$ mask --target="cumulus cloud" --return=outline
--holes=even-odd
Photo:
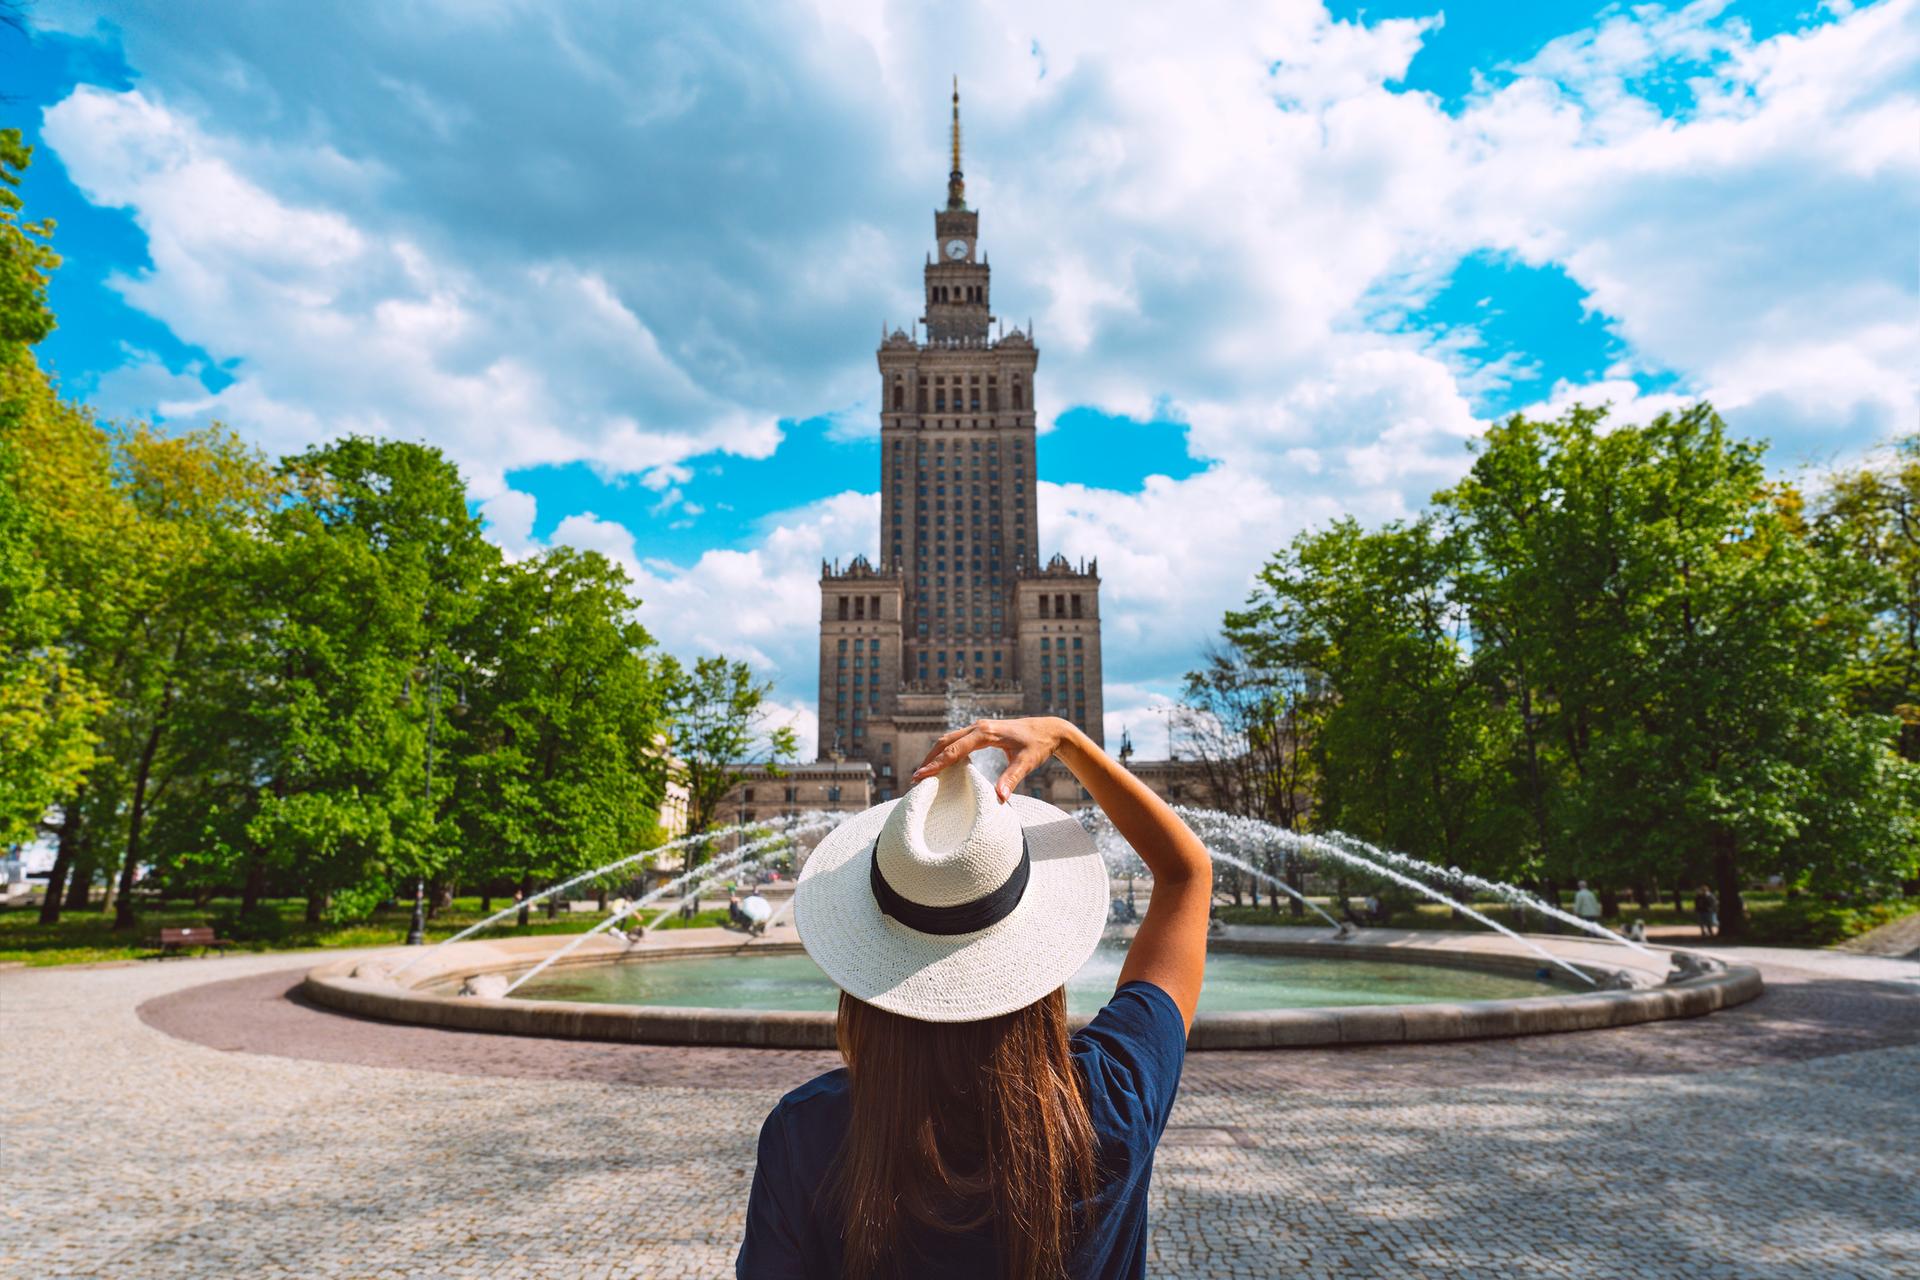
[[[1345,509],[1371,519],[1405,514],[1466,467],[1477,396],[1516,364],[1474,367],[1454,337],[1400,324],[1471,253],[1559,267],[1605,320],[1625,354],[1595,383],[1557,383],[1544,407],[1610,398],[1630,417],[1706,394],[1735,422],[1803,454],[1853,451],[1914,420],[1916,355],[1914,213],[1920,209],[1920,0],[1889,0],[1761,41],[1718,3],[1620,8],[1486,78],[1457,111],[1401,82],[1438,21],[1336,22],[1318,3],[1149,5],[983,3],[939,10],[847,0],[791,7],[469,4],[301,10],[206,0],[192,25],[126,9],[114,29],[139,77],[132,91],[83,88],[48,113],[45,136],[91,200],[128,208],[147,234],[152,267],[116,282],[128,299],[216,358],[234,379],[215,394],[138,357],[102,391],[180,416],[219,414],[274,450],[354,429],[432,441],[463,463],[504,547],[534,547],[532,499],[507,487],[515,467],[581,461],[649,488],[661,520],[687,519],[688,459],[717,451],[766,456],[784,419],[830,417],[838,434],[873,430],[871,349],[880,320],[909,321],[944,173],[944,84],[958,66],[966,99],[968,184],[1006,318],[1038,329],[1042,419],[1073,405],[1183,420],[1203,473],[1128,493],[1043,485],[1043,549],[1101,558],[1109,673],[1139,709],[1168,688],[1263,557],[1299,528]],[[648,623],[671,645],[731,652],[769,665],[796,706],[811,696],[818,559],[872,548],[876,499],[850,492],[786,513],[681,567],[638,557],[632,530],[577,510],[552,535],[621,557],[642,587]],[[48,1],[34,21],[92,31],[93,8]]]

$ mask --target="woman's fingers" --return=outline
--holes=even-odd
[[[972,730],[972,725],[952,729],[938,737],[933,744],[928,754],[929,758],[940,749]]]
[[[996,791],[1001,802],[1005,803],[1016,790],[1020,782],[1044,761],[1050,753],[1040,747],[1029,747],[1019,752],[1009,763],[996,784]]]
[[[984,730],[975,727],[968,730],[963,736],[932,752],[912,776],[910,781],[917,782],[940,772],[973,751],[989,744]]]

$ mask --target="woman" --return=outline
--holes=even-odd
[[[849,818],[815,849],[796,883],[795,921],[808,952],[841,989],[837,1042],[846,1064],[783,1097],[763,1126],[737,1275],[748,1280],[779,1277],[1006,1277],[1041,1280],[1144,1276],[1151,1159],[1173,1102],[1204,967],[1212,868],[1206,850],[1164,802],[1065,720],[983,721],[940,738],[901,798]],[[1025,776],[1057,754],[1155,875],[1149,908],[1126,957],[1114,997],[1083,1031],[1068,1036],[1063,985],[1097,945],[1110,902],[1107,871],[1085,829],[1065,812],[1014,791]],[[1010,764],[994,784],[966,763],[972,751],[1000,747]]]

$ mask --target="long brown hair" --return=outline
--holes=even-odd
[[[1014,1280],[1059,1280],[1079,1228],[1075,1206],[1089,1213],[1098,1187],[1095,1138],[1082,1082],[1070,1056],[1063,989],[1023,1008],[988,1020],[935,1024],[905,1018],[841,994],[837,1035],[851,1081],[851,1122],[831,1189],[844,1218],[845,1274],[853,1280],[871,1280],[907,1264],[900,1250],[911,1223],[949,1232],[972,1231],[991,1223],[1006,1275]]]

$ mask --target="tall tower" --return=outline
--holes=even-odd
[[[1039,356],[1030,332],[996,326],[990,303],[990,269],[978,241],[979,214],[965,205],[957,80],[952,99],[951,160],[946,205],[934,214],[935,245],[923,267],[924,339],[897,328],[885,336],[877,354],[881,385],[881,563],[823,564],[819,702],[820,756],[869,760],[875,766],[877,799],[889,799],[946,726],[951,706],[964,701],[985,716],[1060,714],[1103,741],[1097,562],[1071,565],[1060,555],[1040,561],[1035,486],[1034,376]]]

